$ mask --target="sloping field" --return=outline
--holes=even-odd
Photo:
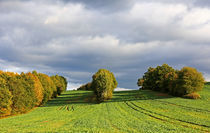
[[[210,85],[206,85],[203,91],[200,92],[202,99],[196,100],[186,99],[169,96],[164,94],[147,90],[141,91],[125,91],[115,92],[112,100],[99,104],[91,102],[92,92],[84,91],[69,91],[64,93],[59,97],[54,100],[49,101],[46,106],[37,108],[31,112],[23,115],[15,116],[3,119],[0,119],[0,132],[66,132],[140,132],[178,132],[176,133],[187,132],[191,133],[196,132],[210,132]]]

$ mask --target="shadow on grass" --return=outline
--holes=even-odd
[[[133,90],[129,91],[120,91],[114,92],[113,97],[113,98],[108,101],[105,102],[120,102],[129,101],[144,100],[148,100],[161,99],[172,98],[173,96],[163,93],[159,92],[157,92],[149,90]]]
[[[46,105],[42,107],[58,106],[62,106],[68,104],[90,104],[91,102],[89,100],[90,96],[91,98],[93,94],[93,92],[89,91],[82,91],[81,93],[81,91],[78,93],[74,93],[76,92],[69,94],[65,94],[67,93],[62,94],[56,98],[48,101]]]
[[[164,93],[163,93],[151,91],[151,90],[133,90],[129,91],[117,91],[113,93],[113,98],[104,102],[120,102],[129,101],[144,100],[163,99],[167,98],[171,98],[174,97]],[[94,100],[94,93],[91,91],[77,91],[73,92],[69,93],[71,94],[66,93],[62,94],[58,97],[47,102],[48,103],[44,106],[42,107],[57,106],[62,106],[68,104],[94,104],[98,103]]]

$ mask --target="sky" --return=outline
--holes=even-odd
[[[0,0],[0,70],[18,72],[26,72],[34,70],[51,75],[56,74],[63,75],[68,79],[69,85],[69,89],[73,89],[92,80],[92,75],[101,68],[107,69],[114,73],[118,83],[118,88],[134,89],[138,88],[136,84],[138,78],[142,77],[149,67],[154,67],[166,63],[175,68],[180,69],[185,66],[195,67],[199,71],[203,73],[206,80],[210,80],[210,0],[43,0]]]

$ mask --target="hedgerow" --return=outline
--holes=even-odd
[[[198,72],[195,68],[188,67],[184,67],[180,70],[176,70],[166,64],[161,65],[163,66],[158,66],[155,68],[150,67],[147,72],[144,73],[143,77],[138,79],[137,85],[142,87],[140,88],[143,89],[149,89],[151,90],[165,92],[175,96],[182,96],[201,91],[204,85],[204,79],[202,73]]]
[[[33,73],[23,73],[19,74],[11,72],[6,72],[0,71],[0,117],[2,117],[15,114],[24,113],[28,111],[37,106],[44,105],[49,99],[54,98],[58,95],[60,95],[61,92],[66,90],[67,86],[67,82],[65,78],[61,76],[57,76],[59,80],[56,80],[56,84],[48,75],[42,73],[38,73],[34,70]],[[61,84],[59,93],[58,93],[57,88],[57,84]]]

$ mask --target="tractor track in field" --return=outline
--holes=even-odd
[[[189,110],[193,110],[197,112],[205,112],[210,113],[210,110],[202,109],[191,107],[186,106],[173,103],[165,101],[157,100],[153,99],[152,101],[154,101],[167,104],[170,105],[181,107]]]
[[[158,117],[151,114],[155,114],[169,119],[174,120],[188,124],[189,124],[202,127],[209,128],[210,128],[210,126],[197,124],[198,123],[189,122],[173,118],[160,114],[153,112],[149,110],[145,109],[141,107],[140,107],[132,102],[129,102],[133,105],[128,104],[128,103],[127,101],[123,102],[129,107],[136,111],[137,111],[153,118],[156,118],[154,119],[160,120],[164,122],[168,122],[173,124],[177,124],[178,123],[174,122],[161,118]],[[194,129],[200,130],[205,132],[209,132],[210,131],[198,128],[196,128]],[[182,124],[178,124],[185,127],[192,128],[191,126],[184,125]],[[141,110],[136,109],[138,108],[141,109]],[[133,107],[134,105],[135,107]],[[136,106],[137,108],[135,108]]]
[[[143,108],[137,105],[132,102],[129,102],[136,107],[151,113],[161,116],[171,119],[176,120],[178,121],[187,123],[199,126],[201,126],[205,127],[210,128],[210,126],[198,124],[196,123],[186,121],[174,118],[160,114],[149,110]]]
[[[110,117],[108,117],[108,122],[110,123],[111,127],[112,127],[118,131],[119,133],[120,129],[118,127],[113,124],[112,123],[110,119]],[[108,108],[108,107],[107,103],[106,106],[108,114],[110,114],[110,112]]]
[[[117,110],[121,116],[125,117],[125,114],[127,116],[128,114],[130,118],[130,115],[134,118],[132,119],[141,120],[137,117],[130,114],[132,113],[129,112],[121,106],[120,107],[121,103],[120,105],[118,101],[117,106],[113,106],[115,110]],[[132,129],[136,131],[134,132],[138,132],[139,130],[140,129],[133,128]],[[129,121],[130,122],[127,118],[126,121]],[[127,130],[126,132],[128,132]]]

